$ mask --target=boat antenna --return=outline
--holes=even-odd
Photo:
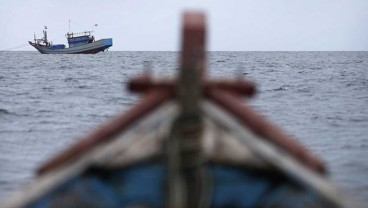
[[[36,44],[36,36],[34,31],[34,41]]]

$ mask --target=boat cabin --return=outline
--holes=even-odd
[[[69,46],[69,48],[75,47],[88,44],[94,42],[94,36],[92,35],[92,31],[85,31],[87,32],[75,33],[69,33],[69,31],[66,35]]]

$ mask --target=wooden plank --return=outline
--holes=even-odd
[[[210,90],[216,89],[220,89],[234,94],[240,96],[245,96],[249,97],[253,96],[256,92],[255,85],[251,82],[247,80],[237,79],[238,80],[222,79],[212,79],[210,80],[204,79],[201,87],[204,93],[204,94],[208,94],[206,92]],[[178,80],[174,78],[175,79],[164,78],[160,77],[158,78],[146,75],[139,76],[129,81],[128,85],[128,89],[133,92],[142,93],[146,93],[152,90],[157,90],[170,91],[171,93],[176,95],[177,93],[176,85]]]
[[[93,156],[95,161],[94,165],[106,168],[121,168],[128,165],[155,158],[162,155],[163,151],[163,144],[169,133],[172,123],[178,112],[177,105],[173,102],[169,102],[159,112],[155,112],[152,116],[148,118],[125,134],[121,135],[112,142],[108,144]]]
[[[202,139],[202,146],[204,155],[207,160],[215,163],[227,165],[240,166],[244,166],[254,168],[270,169],[269,165],[259,158],[255,156],[251,150],[227,129],[221,125],[217,122],[206,116],[205,117],[204,123],[205,125],[205,130]]]

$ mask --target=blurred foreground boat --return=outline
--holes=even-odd
[[[141,101],[125,113],[117,116],[41,166],[35,179],[19,192],[10,198],[0,207],[173,207],[177,208],[194,207],[342,207],[338,192],[327,176],[326,169],[322,162],[274,125],[269,122],[243,102],[243,96],[252,96],[255,91],[253,84],[245,80],[211,80],[206,77],[205,30],[205,16],[200,13],[186,13],[184,17],[182,49],[180,63],[180,73],[178,79],[157,80],[147,75],[134,78],[129,84],[129,90],[143,94]]]

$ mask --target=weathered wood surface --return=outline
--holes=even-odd
[[[210,162],[221,164],[237,166],[249,167],[256,168],[269,169],[270,167],[264,161],[259,158],[255,156],[249,147],[243,143],[226,128],[211,118],[206,115],[204,123],[205,123],[205,128],[202,140],[203,150],[206,159]]]

